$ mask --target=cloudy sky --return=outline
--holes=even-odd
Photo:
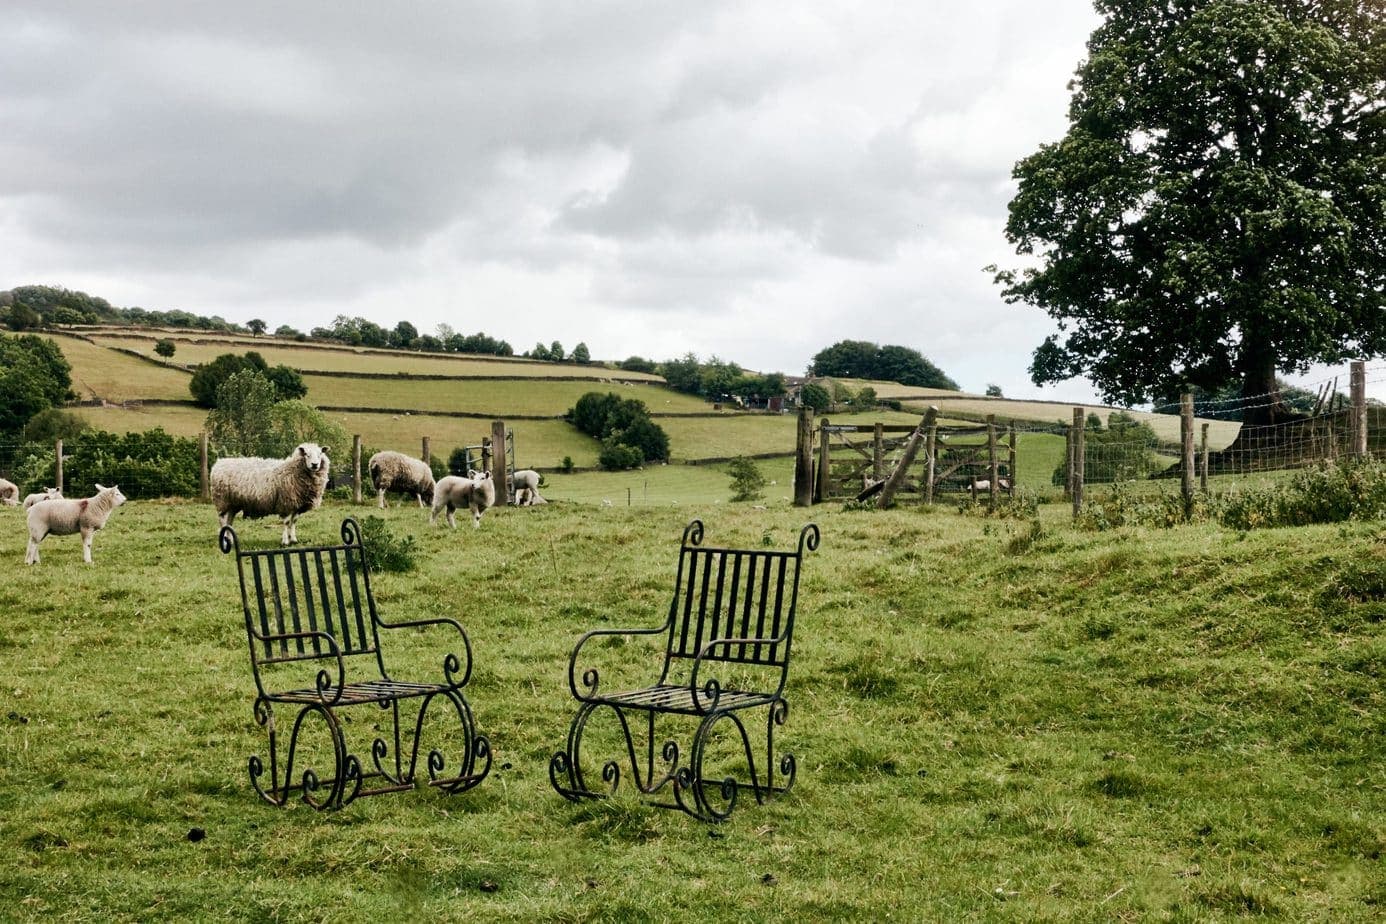
[[[0,17],[0,287],[50,283],[102,295],[114,303],[313,327],[342,314],[491,333],[524,351],[537,342],[587,343],[594,357],[716,355],[754,369],[800,373],[817,350],[846,337],[918,348],[971,391],[996,382],[1012,397],[1087,398],[1094,392],[1082,381],[1036,390],[1025,376],[1030,352],[1052,328],[1042,311],[1003,304],[983,265],[1016,263],[1002,235],[1014,161],[1064,133],[1068,83],[1097,20],[1088,0],[976,0],[970,3],[749,2],[384,3],[5,2]]]

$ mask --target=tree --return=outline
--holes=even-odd
[[[645,359],[637,355],[633,355],[618,363],[619,367],[624,370],[637,372],[652,373],[656,372],[656,365],[653,361]]]
[[[1067,134],[1016,164],[1017,193],[1010,205],[1006,237],[1038,266],[995,273],[1007,300],[1043,308],[1061,327],[1036,349],[1030,371],[1037,385],[1086,374],[1112,402],[1132,404],[1194,386],[1212,391],[1234,380],[1248,399],[1248,423],[1272,423],[1294,416],[1276,397],[1276,372],[1304,372],[1310,364],[1386,352],[1386,315],[1380,300],[1386,277],[1386,21],[1378,4],[1347,0],[1208,0],[1153,4],[1139,0],[1098,0],[1105,22],[1094,32],[1074,83]]]
[[[613,393],[590,392],[583,395],[567,413],[565,418],[582,432],[601,440],[609,447],[619,446],[635,448],[640,454],[637,465],[644,461],[663,461],[669,458],[670,450],[668,434],[651,419],[647,406],[639,399],[625,399]],[[603,467],[632,467],[619,465],[612,466],[603,461]]]
[[[272,413],[276,398],[274,386],[259,369],[244,366],[218,383],[215,400],[216,405],[206,419],[206,426],[211,440],[221,454],[231,456],[275,456],[277,448]]]
[[[562,362],[565,358],[565,350],[559,341],[555,340],[552,343],[548,351],[548,357],[551,361],[558,362]]]
[[[303,338],[303,334],[292,326],[288,325],[281,325],[275,329],[274,334],[278,337],[298,339]]]
[[[1003,397],[1002,388],[998,384],[990,383],[986,385],[984,394],[989,397]]]
[[[419,332],[413,324],[407,321],[399,321],[390,336],[391,345],[403,349],[408,349],[414,346],[419,337]]]
[[[153,351],[158,355],[166,359],[170,358],[175,354],[176,346],[173,340],[166,338],[157,340]]]
[[[285,457],[299,444],[305,442],[316,442],[330,455],[335,450],[344,450],[349,444],[347,433],[343,427],[329,419],[322,411],[301,400],[280,400],[273,404],[269,412],[270,432],[267,448],[270,457]]]
[[[800,390],[799,399],[800,404],[812,408],[819,413],[826,411],[832,403],[832,397],[828,390],[823,386],[813,382],[803,384]]]
[[[263,334],[267,328],[266,322],[261,319],[256,318],[248,321],[246,326],[254,336],[259,336]]]
[[[591,360],[589,349],[584,342],[579,342],[574,348],[571,357],[572,361],[579,364],[588,364]]]
[[[276,392],[276,401],[287,401],[305,397],[307,393],[307,388],[300,373],[294,369],[282,364],[263,371],[266,378],[274,385]]]
[[[809,375],[891,381],[911,386],[958,390],[958,384],[918,351],[911,348],[895,345],[880,346],[866,341],[843,340],[817,353],[809,367]]]
[[[39,313],[23,303],[17,303],[9,307],[4,316],[7,326],[14,331],[20,331],[31,330],[42,326],[43,320]]]
[[[58,439],[70,439],[90,429],[90,424],[77,412],[64,410],[58,407],[51,407],[33,416],[27,423],[24,430],[24,438],[25,442],[52,443]]]
[[[289,400],[305,396],[307,390],[300,374],[289,366],[281,365],[270,368],[259,352],[249,351],[242,355],[228,353],[220,355],[210,362],[199,367],[194,373],[189,385],[190,391],[197,405],[205,408],[216,408],[221,384],[236,373],[249,369],[258,372],[270,382],[276,390],[275,400]]]
[[[71,396],[71,368],[55,342],[37,335],[25,335],[0,337],[0,433],[17,433],[30,419],[49,408],[60,405]]]
[[[728,463],[728,473],[731,477],[732,501],[746,501],[760,498],[767,479],[753,460],[739,455]]]

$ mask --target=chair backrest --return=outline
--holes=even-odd
[[[805,552],[818,548],[819,528],[811,523],[801,530],[797,548],[791,551],[712,548],[702,547],[703,523],[694,519],[684,530],[674,594],[671,602],[664,674],[666,679],[675,660],[696,658],[708,643],[722,638],[769,639],[774,641],[720,645],[704,655],[705,660],[781,668],[781,684],[789,661],[801,565]]]
[[[271,637],[301,633],[322,633],[333,638],[342,657],[374,655],[381,672],[375,605],[370,586],[369,571],[362,548],[360,528],[353,518],[346,518],[341,525],[342,545],[242,551],[233,528],[226,526],[220,532],[220,545],[223,552],[235,552],[251,661],[259,685],[262,666],[323,659],[335,659],[331,646],[320,634],[289,639]]]

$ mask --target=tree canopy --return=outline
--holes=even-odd
[[[189,389],[197,405],[206,408],[218,407],[221,384],[237,373],[246,370],[257,371],[275,388],[275,400],[289,400],[305,397],[307,390],[301,375],[291,367],[280,365],[270,368],[259,352],[249,351],[242,355],[229,353],[220,355],[197,369],[189,383]]]
[[[897,345],[882,346],[866,341],[844,340],[822,350],[814,356],[809,368],[809,375],[816,376],[852,378],[895,382],[911,386],[958,390],[959,385],[917,350]]]
[[[48,408],[60,405],[70,398],[71,380],[71,367],[56,344],[47,338],[30,335],[0,337],[0,432],[16,433],[32,418]]]
[[[1190,386],[1213,390],[1235,380],[1246,397],[1276,393],[1276,372],[1304,372],[1310,364],[1386,352],[1386,93],[1386,20],[1379,3],[1356,0],[1097,0],[1106,21],[1094,32],[1074,82],[1067,135],[1017,163],[1006,233],[1018,254],[1035,257],[1036,266],[996,273],[1007,300],[1043,308],[1061,328],[1035,351],[1030,372],[1037,385],[1086,374],[1112,402],[1137,403]],[[1283,404],[1262,400],[1256,423],[1272,422],[1288,414]]]

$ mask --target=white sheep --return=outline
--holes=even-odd
[[[281,516],[283,525],[281,543],[286,546],[297,542],[296,521],[299,515],[320,506],[330,470],[330,461],[326,450],[313,443],[302,443],[287,458],[280,460],[252,457],[220,458],[212,467],[210,475],[212,499],[222,526],[230,525],[238,512],[249,519],[273,515]]]
[[[525,506],[547,503],[537,492],[542,478],[536,470],[519,470],[514,473],[512,480],[514,497],[518,506]]]
[[[60,489],[45,487],[42,491],[30,494],[26,496],[23,502],[23,506],[26,510],[35,504],[46,500],[63,498]]]
[[[67,535],[80,533],[82,537],[84,562],[92,563],[91,542],[95,532],[103,528],[112,511],[125,502],[126,498],[117,486],[106,487],[96,483],[97,493],[88,499],[53,499],[32,505],[27,514],[29,537],[25,564],[39,564],[38,544],[48,535]]]
[[[495,490],[491,473],[470,471],[467,477],[449,475],[438,481],[435,487],[432,507],[429,520],[430,524],[435,523],[439,512],[446,506],[446,520],[449,526],[455,529],[454,509],[466,507],[473,513],[474,528],[479,528],[482,515],[495,502]]]
[[[378,495],[378,506],[382,509],[386,507],[385,495],[388,490],[400,491],[415,496],[421,508],[432,503],[435,485],[432,471],[427,463],[399,452],[386,450],[371,455],[368,466],[373,485]]]
[[[0,504],[11,506],[16,506],[19,502],[19,489],[17,485],[5,479],[0,478]]]

